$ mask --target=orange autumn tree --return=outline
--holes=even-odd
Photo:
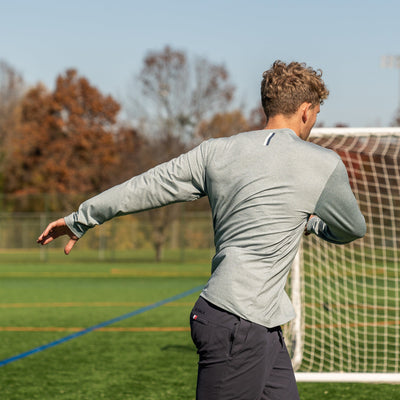
[[[76,70],[71,69],[58,77],[54,91],[50,92],[41,83],[28,91],[23,99],[21,107],[21,126],[13,141],[13,156],[7,171],[6,189],[8,193],[26,194],[31,193],[90,193],[99,192],[110,185],[112,167],[118,161],[113,135],[120,106],[111,96],[105,96],[85,78],[79,76]]]
[[[223,113],[217,113],[209,120],[202,121],[198,129],[198,135],[204,139],[223,137],[231,136],[235,134],[249,130],[249,124],[247,120],[240,110],[236,110],[227,112]]]

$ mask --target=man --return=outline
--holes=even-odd
[[[64,251],[68,254],[78,239],[90,228],[117,216],[153,208],[180,201],[189,201],[208,195],[212,211],[216,251],[212,264],[212,274],[191,313],[191,333],[199,354],[197,400],[244,400],[273,399],[295,400],[299,398],[291,362],[279,327],[294,317],[293,308],[284,288],[291,264],[298,248],[302,234],[305,230],[333,243],[346,243],[365,235],[365,222],[350,188],[346,170],[338,155],[306,141],[315,122],[322,103],[328,94],[320,72],[297,62],[287,64],[277,60],[268,71],[264,72],[261,88],[262,103],[267,119],[265,130],[242,133],[229,138],[211,139],[177,158],[154,168],[83,203],[75,213],[51,223],[39,238],[38,243],[46,244],[62,234],[71,237]]]

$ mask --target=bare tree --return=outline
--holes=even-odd
[[[24,84],[22,76],[11,66],[6,61],[0,61],[0,188],[3,188],[4,178],[4,169],[7,162],[7,158],[11,156],[11,139],[18,129],[20,118],[20,105],[24,90]]]
[[[131,102],[127,107],[128,112],[135,120],[134,127],[146,137],[146,157],[139,157],[137,161],[142,163],[143,170],[150,166],[169,160],[191,147],[202,139],[200,129],[202,121],[226,110],[233,99],[234,87],[230,82],[228,72],[224,66],[211,63],[204,58],[189,58],[186,53],[167,46],[162,50],[150,52],[145,56],[141,70],[130,89]],[[153,228],[153,243],[157,260],[161,260],[162,250],[166,240],[166,229],[173,219],[177,218],[178,212],[175,206],[153,210],[147,213],[150,222]]]
[[[134,116],[144,124],[145,134],[158,137],[163,134],[167,136],[176,137],[185,142],[191,142],[196,139],[197,129],[201,121],[210,117],[219,112],[225,111],[233,99],[234,87],[230,82],[228,72],[224,66],[211,63],[204,58],[196,58],[190,59],[184,52],[172,49],[167,45],[161,52],[149,52],[144,60],[142,69],[134,82],[132,91],[133,99],[130,109]]]

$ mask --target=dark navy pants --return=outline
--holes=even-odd
[[[190,318],[192,339],[198,350],[199,358],[196,400],[298,400],[299,396],[291,361],[283,339],[281,328],[267,328],[240,318],[213,305],[200,297],[193,308]]]

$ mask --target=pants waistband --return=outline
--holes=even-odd
[[[197,317],[201,319],[203,315],[207,315],[207,317],[212,323],[231,329],[240,321],[248,322],[246,323],[262,326],[258,324],[247,320],[217,306],[200,296],[194,306],[192,311],[192,315]],[[262,327],[271,332],[280,331],[282,327],[278,326],[270,328],[263,326]]]

